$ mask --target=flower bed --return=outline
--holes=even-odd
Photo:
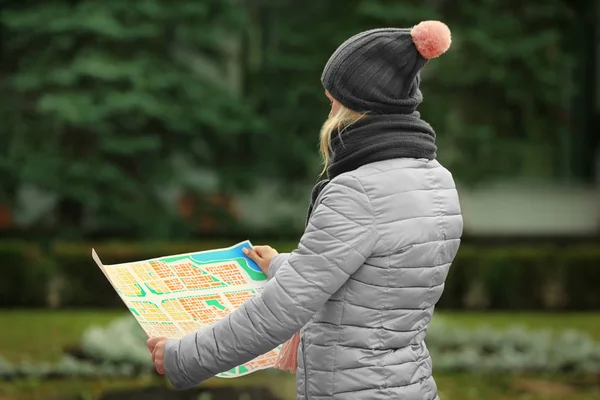
[[[565,331],[559,334],[541,330],[533,331],[517,327],[505,330],[487,328],[467,329],[450,324],[442,318],[436,318],[428,331],[427,345],[432,355],[436,372],[451,372],[519,374],[546,374],[551,373],[600,374],[600,343],[593,341],[587,334],[576,331]],[[0,376],[6,379],[26,376],[39,378],[62,377],[130,377],[153,373],[153,367],[145,343],[145,334],[132,317],[127,316],[116,320],[105,327],[91,327],[84,333],[80,343],[68,349],[68,354],[60,362],[52,364],[20,364],[14,365],[0,361]]]

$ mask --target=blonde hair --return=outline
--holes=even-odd
[[[329,117],[322,126],[320,133],[320,151],[324,167],[321,173],[321,177],[325,174],[330,164],[331,136],[335,130],[338,135],[341,135],[345,129],[365,116],[366,114],[357,112],[347,108],[340,104],[337,113]]]

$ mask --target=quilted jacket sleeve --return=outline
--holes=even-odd
[[[290,253],[282,253],[273,257],[270,262],[269,268],[267,274],[267,279],[270,280],[274,277],[276,273],[279,268],[284,262],[288,260]]]
[[[302,328],[325,303],[369,257],[377,240],[373,222],[374,217],[369,200],[360,182],[352,177],[338,176],[322,192],[298,247],[283,262],[261,293],[218,322],[180,339],[168,341],[165,347],[165,365],[166,375],[176,389],[183,389],[192,387],[217,374],[229,370],[271,350],[287,340],[296,332]]]

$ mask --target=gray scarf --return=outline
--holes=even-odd
[[[323,189],[332,179],[339,175],[356,169],[367,164],[390,159],[403,158],[426,159],[431,160],[436,158],[435,132],[429,124],[421,119],[418,111],[411,114],[379,115],[369,115],[350,125],[340,134],[332,134],[331,141],[330,164],[327,170],[327,178],[316,183],[312,191],[311,198],[306,220],[307,225],[316,200]]]

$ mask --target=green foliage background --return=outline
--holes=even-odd
[[[362,30],[382,26],[411,26],[425,19],[442,19],[453,29],[452,51],[429,64],[424,71],[422,116],[438,130],[439,158],[463,183],[474,184],[498,177],[517,176],[550,179],[570,174],[574,103],[582,63],[576,43],[578,3],[556,0],[551,2],[486,0],[403,2],[388,0],[307,1],[301,6],[290,0],[178,0],[176,7],[168,0],[104,1],[83,0],[32,2],[9,0],[0,15],[2,25],[0,81],[3,96],[0,100],[0,205],[17,208],[19,189],[32,186],[59,199],[51,216],[37,222],[35,229],[70,239],[88,236],[98,232],[126,232],[129,238],[185,238],[192,231],[164,202],[173,187],[204,193],[189,183],[181,172],[183,166],[216,172],[218,192],[236,195],[261,178],[284,182],[311,182],[319,170],[316,148],[317,132],[328,111],[319,79],[322,68],[332,51],[349,36]]]
[[[492,246],[464,243],[454,261],[445,285],[444,293],[436,307],[440,309],[503,310],[552,310],[587,311],[600,309],[600,293],[597,289],[597,283],[600,278],[600,248],[592,243],[564,245],[560,247],[535,244]],[[7,279],[0,281],[0,307],[42,307],[87,308],[122,307],[122,301],[90,257],[90,249],[95,248],[105,264],[110,265],[165,256],[226,247],[230,245],[230,241],[159,242],[131,242],[79,243],[55,241],[46,252],[33,242],[0,240],[0,264]],[[296,241],[269,242],[281,252],[290,252],[298,246]]]

